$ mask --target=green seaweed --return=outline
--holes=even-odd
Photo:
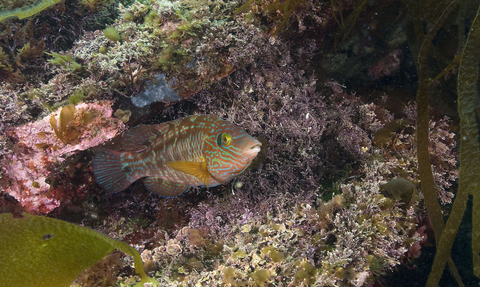
[[[84,92],[82,90],[76,89],[73,94],[69,96],[69,103],[73,105],[77,105],[78,103],[82,102],[85,96]]]
[[[38,13],[47,8],[61,1],[62,0],[40,0],[35,4],[30,6],[22,7],[9,11],[4,11],[0,12],[0,21],[2,21],[8,18],[11,18],[16,17],[21,20],[22,19],[26,18]]]
[[[265,12],[270,13],[278,11],[282,11],[282,16],[280,17],[282,20],[271,34],[272,36],[276,36],[279,32],[285,25],[292,14],[295,10],[304,0],[286,0],[282,2],[278,0],[271,2],[267,2],[263,0],[249,0],[235,10],[235,15],[248,10],[254,5],[258,5],[264,7]],[[276,20],[277,16],[272,19]]]
[[[52,115],[49,120],[50,124],[54,131],[56,136],[66,145],[72,138],[75,139],[75,135],[68,134],[69,130],[69,125],[75,118],[76,107],[72,104],[68,105],[63,107],[60,111],[58,119],[58,124],[56,118]]]
[[[108,27],[104,29],[104,36],[108,39],[114,42],[120,41],[121,40],[121,36],[117,30],[115,28],[111,27]]]
[[[410,203],[412,196],[416,190],[416,186],[410,181],[408,179],[399,177],[390,181],[387,183],[380,186],[380,189],[385,191],[388,196],[395,199],[396,201],[400,201],[407,205]]]
[[[352,12],[344,21],[340,11],[340,21],[336,18],[335,14],[333,14],[336,20],[340,27],[335,33],[334,40],[334,50],[336,50],[339,44],[343,42],[348,36],[353,29],[359,18],[361,13],[364,9],[368,1],[367,0],[363,0],[358,2],[353,12]],[[343,4],[339,3],[338,7],[341,12],[342,11],[341,6]],[[335,6],[334,0],[331,0],[332,7],[336,7]]]
[[[77,278],[80,273],[116,249],[134,257],[135,269],[142,279],[136,286],[140,287],[145,283],[157,284],[155,280],[147,276],[143,268],[143,264],[138,251],[126,243],[116,240],[93,230],[52,218],[31,215],[24,213],[22,218],[15,218],[9,213],[0,214],[0,238],[3,248],[0,248],[0,286],[17,287],[29,286],[44,287],[63,287],[68,286]]]
[[[81,70],[82,69],[82,65],[76,62],[71,55],[61,55],[55,52],[51,53],[45,52],[45,54],[46,54],[53,57],[52,59],[48,59],[47,61],[53,64],[58,65],[62,67],[66,70],[72,72],[77,72]]]

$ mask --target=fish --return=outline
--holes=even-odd
[[[192,187],[197,187],[201,186],[212,187],[226,183],[246,170],[261,150],[262,143],[234,124],[213,115],[194,115],[155,125],[140,125],[127,132],[121,140],[122,151],[107,149],[100,150],[94,157],[92,161],[93,176],[98,185],[108,192],[119,192],[125,190],[134,182],[142,178],[146,189],[166,197],[176,197]]]

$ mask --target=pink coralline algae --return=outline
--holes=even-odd
[[[75,106],[73,116],[67,123],[65,119],[59,119],[60,109],[51,115],[46,116],[41,120],[18,127],[11,128],[8,133],[15,145],[13,153],[6,155],[2,165],[5,170],[5,174],[8,179],[8,183],[3,183],[7,193],[15,197],[25,209],[31,212],[40,213],[48,213],[60,205],[60,200],[54,197],[50,185],[46,181],[52,169],[56,169],[68,155],[99,145],[112,138],[125,129],[124,123],[119,119],[113,118],[110,100],[96,103],[82,103]],[[68,135],[60,139],[52,127],[52,118],[54,118],[69,131]],[[80,185],[77,189],[83,189]]]

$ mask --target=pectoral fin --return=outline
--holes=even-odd
[[[205,162],[197,162],[175,161],[170,161],[172,162],[167,162],[166,165],[178,171],[194,176],[199,179],[204,183],[204,185],[208,187],[209,185],[211,175],[208,171]]]

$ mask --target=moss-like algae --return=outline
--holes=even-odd
[[[295,10],[304,0],[286,0],[281,2],[277,0],[278,1],[269,2],[265,7],[265,12],[277,11],[281,11],[283,15],[281,18],[282,20],[275,29],[272,33],[272,36],[276,36],[279,32],[285,25],[292,14]],[[238,14],[247,10],[254,5],[267,4],[260,0],[249,0],[241,6],[235,10],[235,13]]]
[[[9,213],[0,214],[0,241],[5,248],[0,248],[0,286],[11,287],[29,286],[44,287],[62,287],[69,286],[78,276],[81,272],[107,255],[114,249],[118,249],[125,253],[134,257],[135,269],[142,279],[136,286],[143,286],[143,282],[157,284],[153,279],[147,276],[143,268],[143,264],[139,254],[134,248],[124,242],[118,241],[93,230],[52,218],[31,215],[24,213],[22,218],[15,218]]]
[[[46,52],[44,53],[52,57],[52,59],[46,60],[49,62],[56,65],[60,66],[67,71],[73,72],[77,72],[81,70],[82,69],[82,65],[76,62],[71,55],[61,55],[55,52],[51,53]]]

